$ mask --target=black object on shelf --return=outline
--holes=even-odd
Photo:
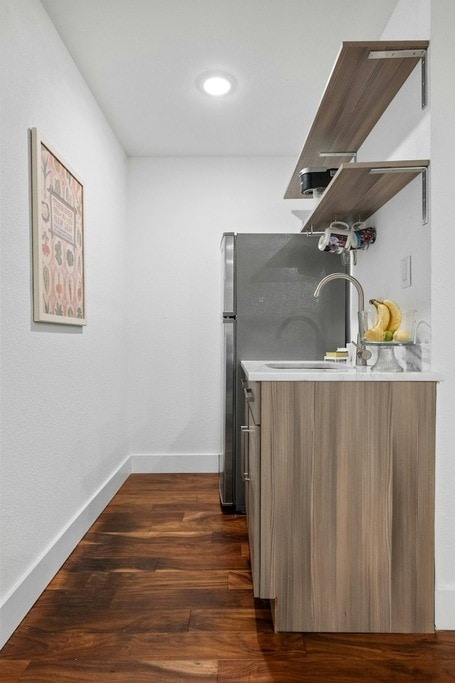
[[[317,168],[304,168],[299,172],[301,193],[306,196],[313,196],[313,190],[317,188],[326,188],[337,171],[337,169]]]

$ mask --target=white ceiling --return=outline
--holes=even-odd
[[[285,155],[298,156],[342,41],[379,39],[398,0],[244,0],[41,0],[128,156],[242,155]],[[238,84],[234,93],[223,98],[211,98],[198,90],[194,84],[200,74],[211,69],[226,71],[234,76]]]

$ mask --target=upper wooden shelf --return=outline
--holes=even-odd
[[[420,55],[388,58],[368,58],[371,52],[421,51],[428,49],[429,41],[371,41],[367,42],[343,42],[341,48],[312,126],[284,197],[289,198],[304,198],[300,191],[299,171],[306,167],[335,168],[350,160],[353,156],[337,157],[320,157],[321,153],[357,152],[361,145],[420,60]]]
[[[338,220],[350,223],[366,220],[416,177],[422,173],[422,168],[428,168],[429,160],[408,160],[410,161],[369,162],[347,163],[341,165],[336,174],[322,196],[319,203],[303,225],[302,232],[315,231],[327,228],[332,221]]]

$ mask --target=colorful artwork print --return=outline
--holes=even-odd
[[[85,308],[84,239],[83,202],[83,185],[73,172],[58,157],[33,128],[32,133],[34,169],[33,167],[34,234],[34,321],[82,325],[86,323]]]

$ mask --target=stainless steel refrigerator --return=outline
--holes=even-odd
[[[322,359],[326,351],[335,349],[346,343],[346,287],[342,280],[335,281],[328,286],[317,301],[313,295],[318,282],[329,273],[343,271],[339,257],[333,254],[319,251],[316,240],[303,234],[246,234],[224,233],[221,244],[223,275],[223,403],[224,407],[222,452],[219,459],[220,487],[220,503],[224,512],[245,512],[244,484],[241,478],[241,427],[244,423],[244,407],[241,360],[275,360]]]

